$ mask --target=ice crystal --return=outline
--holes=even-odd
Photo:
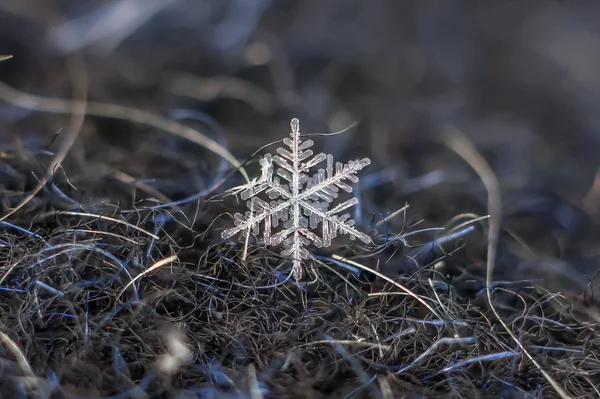
[[[359,179],[355,174],[370,163],[370,159],[364,158],[343,164],[339,161],[335,165],[332,154],[320,153],[312,158],[313,151],[309,149],[314,144],[312,140],[301,141],[300,137],[299,120],[295,118],[291,121],[291,135],[282,141],[289,149],[281,147],[277,149],[277,155],[266,154],[260,161],[262,172],[261,176],[242,186],[236,187],[235,192],[241,192],[242,200],[247,200],[248,211],[244,214],[236,213],[234,217],[235,226],[222,232],[222,238],[227,239],[243,231],[247,239],[250,233],[259,235],[262,222],[264,244],[273,246],[283,243],[284,248],[281,255],[292,259],[294,277],[299,280],[302,276],[301,260],[309,258],[310,253],[306,247],[311,243],[318,247],[328,247],[338,234],[348,234],[351,239],[358,239],[367,244],[371,243],[371,237],[355,228],[349,213],[339,214],[358,203],[357,198],[351,198],[329,209],[330,205],[337,199],[340,188],[350,194],[354,188],[347,182],[357,183]],[[326,160],[326,167],[309,176],[310,169]],[[262,199],[257,196],[262,193],[269,199]],[[280,167],[276,168],[274,177],[274,164]]]

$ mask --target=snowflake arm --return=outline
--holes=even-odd
[[[370,164],[370,160],[366,158],[343,164],[339,162],[334,165],[333,156],[321,153],[313,157],[312,140],[300,140],[299,120],[294,118],[291,122],[291,135],[282,141],[288,148],[279,147],[276,155],[267,154],[261,161],[261,176],[247,184],[234,188],[232,192],[241,192],[242,199],[247,200],[248,211],[243,215],[236,212],[234,222],[235,226],[222,232],[222,238],[227,239],[243,231],[247,238],[251,232],[258,235],[260,223],[263,223],[263,237],[266,245],[274,245],[283,244],[282,256],[292,258],[295,279],[301,279],[301,261],[308,258],[310,254],[306,247],[311,243],[318,247],[327,247],[338,234],[348,234],[351,239],[358,239],[368,244],[372,242],[371,237],[356,229],[349,213],[338,214],[358,203],[357,198],[352,198],[337,205],[329,211],[328,207],[337,199],[340,188],[348,193],[352,193],[352,187],[349,183],[357,183],[359,179],[356,175],[361,169]],[[318,170],[312,177],[308,175],[311,169],[326,160],[326,168]],[[321,223],[321,237],[312,231]],[[278,227],[283,222],[281,230],[272,235],[272,229]],[[269,201],[257,197],[262,193],[267,194]]]

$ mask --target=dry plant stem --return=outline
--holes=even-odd
[[[33,199],[46,184],[53,174],[56,169],[60,167],[74,143],[78,135],[83,124],[87,106],[87,100],[88,82],[85,64],[80,53],[70,57],[67,62],[67,68],[70,74],[73,78],[73,97],[72,106],[67,112],[71,113],[71,117],[63,140],[60,147],[46,171],[46,174],[31,192],[14,208],[1,217],[0,221],[4,220],[12,215]]]
[[[20,349],[15,342],[11,340],[9,336],[2,332],[0,332],[0,341],[7,350],[9,352],[13,355],[20,369],[24,376],[31,377],[35,377],[35,375],[29,364],[27,360]]]
[[[262,399],[264,398],[261,391],[257,380],[256,369],[254,364],[250,364],[247,369],[248,375],[250,395],[251,399]]]
[[[105,220],[124,225],[142,233],[143,233],[156,240],[160,239],[160,237],[141,228],[137,226],[130,224],[118,219],[107,216],[96,214],[92,214],[83,212],[71,211],[62,211],[57,213],[60,214],[73,216],[90,217],[101,220]]]
[[[443,344],[451,345],[449,344],[471,344],[475,343],[475,338],[471,337],[461,338],[448,338],[442,338],[438,340],[433,344],[425,351],[409,364],[406,366],[395,372],[395,374],[400,374],[405,372],[417,365],[424,359],[428,357],[432,353],[440,346]]]
[[[422,304],[434,314],[439,320],[443,321],[445,319],[439,313],[424,300],[419,296],[401,284],[382,274],[368,267],[351,260],[345,258],[334,253],[331,257],[335,260],[348,263],[349,264],[371,273],[387,281],[393,285],[399,288],[407,294],[415,299]]]
[[[166,204],[174,202],[173,200],[160,192],[151,186],[145,183],[139,181],[132,176],[124,172],[120,171],[115,171],[111,174],[115,179],[120,181],[126,184],[131,185],[153,196],[157,199]],[[175,209],[182,212],[180,208],[176,206],[174,206]]]
[[[25,108],[45,112],[82,114],[119,119],[150,126],[167,132],[197,144],[224,158],[242,174],[246,181],[250,180],[246,171],[242,165],[230,152],[215,141],[196,130],[175,121],[168,120],[150,112],[115,104],[95,102],[87,102],[84,110],[80,101],[72,101],[56,98],[47,98],[36,96],[22,92],[0,82],[0,99],[12,104]]]
[[[76,233],[98,235],[103,235],[110,236],[116,238],[121,239],[132,244],[140,245],[139,241],[134,240],[119,234],[104,231],[98,230],[75,229],[65,229],[67,230],[63,230],[67,233]]]
[[[117,296],[118,298],[126,291],[128,287],[135,283],[139,279],[145,275],[165,265],[173,262],[178,259],[177,255],[173,255],[163,259],[156,262],[150,267],[138,275],[134,278],[121,290]]]
[[[40,380],[36,377],[24,354],[18,346],[9,336],[2,332],[0,332],[0,343],[7,349],[5,350],[14,357],[17,364],[23,375],[24,386],[26,386],[32,398],[38,399],[46,398],[47,396],[41,388]]]
[[[391,213],[381,220],[379,221],[375,224],[375,228],[377,228],[384,224],[399,214],[408,210],[409,206],[410,205],[406,204],[404,206],[397,210]]]
[[[235,99],[246,103],[258,111],[266,115],[272,112],[274,102],[270,93],[258,86],[238,78],[227,76],[216,76],[209,78],[200,78],[191,74],[180,72],[176,72],[169,80],[168,85],[168,89],[171,93],[205,101],[218,96]]]
[[[488,354],[490,355],[479,356],[461,361],[446,367],[433,375],[439,374],[446,373],[463,367],[474,363],[478,363],[483,361],[494,360],[502,358],[506,358],[519,357],[519,352],[506,351],[504,352],[496,353]]]
[[[600,391],[592,382],[587,376],[585,376],[583,377],[594,390],[598,396],[599,398],[600,396]]]
[[[65,21],[53,27],[48,34],[49,40],[55,48],[64,54],[81,50],[87,47],[105,56],[111,53],[130,35],[146,23],[154,16],[164,9],[180,0],[120,0],[106,3],[101,16],[97,16],[92,23],[88,14]]]
[[[317,345],[322,344],[336,344],[345,345],[364,346],[370,348],[376,348],[382,351],[391,349],[390,345],[385,345],[358,340],[352,341],[354,340],[336,340],[333,339],[329,340],[320,340],[311,342],[304,344],[298,346],[301,347],[308,347]]]
[[[384,375],[379,375],[377,379],[380,387],[380,389],[383,399],[393,399],[394,397],[392,389],[387,379]]]
[[[478,174],[484,185],[488,194],[488,212],[490,216],[489,220],[488,237],[486,281],[486,293],[490,308],[495,316],[519,348],[539,370],[545,378],[555,390],[562,399],[572,398],[541,366],[527,350],[514,333],[503,320],[495,308],[492,301],[490,288],[495,264],[495,258],[500,230],[500,221],[502,217],[502,204],[500,186],[499,181],[487,162],[464,135],[464,134],[453,127],[449,126],[445,133],[443,140],[446,145],[466,161],[474,170]]]

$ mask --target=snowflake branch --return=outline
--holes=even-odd
[[[221,234],[224,240],[244,230],[247,242],[251,230],[258,234],[260,223],[264,222],[263,238],[266,245],[274,245],[283,244],[282,256],[292,258],[292,271],[297,281],[302,277],[301,261],[309,257],[311,252],[305,247],[312,243],[317,247],[325,247],[331,245],[331,241],[338,233],[347,234],[353,239],[357,238],[368,244],[372,242],[371,237],[357,230],[348,212],[339,216],[339,213],[357,204],[358,200],[354,198],[345,201],[328,211],[329,204],[337,198],[339,189],[352,193],[352,187],[349,183],[358,183],[357,172],[371,163],[368,158],[348,162],[347,164],[337,163],[334,168],[333,156],[320,153],[315,156],[310,148],[314,144],[312,140],[302,141],[300,137],[299,122],[295,117],[291,122],[291,134],[282,141],[287,148],[278,148],[275,156],[268,154],[261,160],[261,177],[229,191],[241,194],[242,199],[247,199],[248,210],[245,215],[235,213],[235,227],[224,230]],[[308,176],[310,169],[327,159],[326,167],[317,171],[312,177]],[[277,228],[281,220],[284,228],[272,235],[272,228]],[[258,194],[263,192],[269,197],[270,202],[258,198]],[[317,228],[321,222],[321,237],[310,230]],[[274,164],[278,165],[276,172],[277,176],[273,177]]]

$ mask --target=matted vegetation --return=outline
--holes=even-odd
[[[258,2],[244,10],[237,2],[148,2],[139,9],[119,9],[127,2],[8,2],[1,4],[3,52],[14,56],[0,63],[0,242],[0,395],[9,398],[323,398],[478,397],[483,398],[600,397],[600,341],[597,291],[599,186],[596,179],[598,144],[592,110],[581,101],[596,96],[592,78],[581,67],[598,62],[570,49],[568,39],[555,45],[572,59],[565,62],[546,48],[545,35],[569,32],[584,49],[592,33],[575,28],[568,16],[579,16],[578,27],[592,10],[520,5],[518,22],[512,4],[479,9],[452,1],[429,7],[382,1],[366,6],[341,2]],[[314,148],[344,160],[370,157],[373,163],[361,173],[353,194],[360,201],[351,212],[357,228],[372,238],[372,242],[337,237],[329,248],[310,247],[299,282],[292,278],[293,263],[259,236],[221,238],[236,213],[245,211],[245,202],[229,190],[261,174],[260,158],[288,133],[291,117],[302,120],[302,133],[316,142]],[[130,16],[118,23],[110,15]]]

